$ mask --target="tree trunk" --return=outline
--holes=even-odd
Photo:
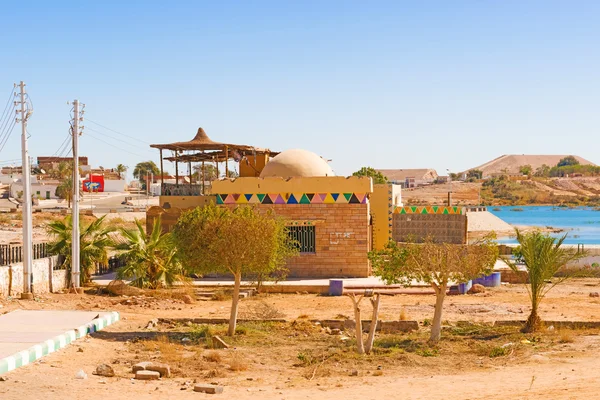
[[[352,300],[354,308],[355,323],[356,335],[357,350],[358,354],[364,354],[365,350],[364,349],[364,345],[362,337],[362,328],[361,313],[359,305],[363,297],[362,296],[357,300],[355,294],[348,295]]]
[[[530,333],[538,331],[542,326],[542,321],[538,314],[538,302],[533,300],[532,305],[532,309],[524,327],[521,330],[522,333]]]
[[[233,337],[235,334],[237,319],[239,299],[240,288],[241,284],[241,273],[234,273],[234,288],[232,301],[232,305],[230,317],[228,335]]]
[[[373,309],[372,318],[368,336],[364,351],[368,354],[370,353],[372,349],[377,325],[378,321],[379,306],[380,302],[380,294],[376,294],[375,297],[370,299]]]
[[[444,283],[441,285],[432,284],[436,293],[436,301],[433,322],[432,320],[431,333],[429,342],[435,343],[439,341],[441,336],[441,328],[442,316],[443,304],[446,295],[447,283]]]

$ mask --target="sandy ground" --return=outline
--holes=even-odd
[[[536,399],[540,398],[561,399],[596,398],[600,380],[600,361],[596,356],[600,348],[600,330],[583,332],[574,338],[574,342],[538,351],[537,358],[516,358],[490,359],[486,357],[462,359],[458,353],[454,362],[444,363],[433,358],[422,358],[423,363],[397,363],[384,366],[382,376],[375,376],[376,364],[356,359],[357,377],[347,373],[308,379],[292,366],[296,351],[283,351],[279,354],[253,353],[247,357],[248,369],[207,380],[224,385],[226,398],[249,399],[303,399],[339,397],[349,399],[443,399],[456,396],[466,399]],[[114,310],[121,312],[122,320],[104,331],[70,346],[37,362],[6,374],[8,380],[0,383],[1,400],[52,399],[83,399],[91,396],[115,399],[195,399],[210,396],[181,389],[187,378],[177,375],[170,379],[146,383],[132,380],[127,362],[141,358],[131,341],[137,335],[142,335],[149,320],[158,317],[227,317],[230,301],[200,301],[190,304],[171,299],[152,299],[136,305],[119,304],[124,298],[90,295],[44,295],[34,302],[0,300],[0,313],[19,308],[42,309]],[[450,321],[524,320],[529,310],[527,293],[523,285],[505,285],[477,295],[453,296],[447,299],[444,318]],[[600,279],[581,279],[571,281],[552,290],[541,307],[541,316],[547,320],[600,321],[600,300],[589,296],[590,292],[600,291]],[[311,318],[333,318],[353,314],[349,298],[294,294],[290,295],[270,295],[259,298],[284,314],[289,321],[305,314]],[[434,295],[401,295],[382,299],[380,319],[397,319],[402,311],[408,319],[422,320],[433,315]],[[90,374],[99,363],[110,363],[118,375],[113,378],[103,378]],[[81,368],[89,375],[87,380],[75,380],[75,375]],[[241,312],[258,299],[242,300]],[[237,348],[244,355],[245,348]]]

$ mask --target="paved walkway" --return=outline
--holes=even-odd
[[[36,360],[65,346],[73,341],[103,328],[119,320],[119,314],[115,312],[52,311],[46,310],[17,310],[0,316],[0,375]]]

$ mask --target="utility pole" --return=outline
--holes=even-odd
[[[79,129],[79,122],[83,120],[83,111],[80,111],[80,104],[78,100],[74,100],[73,105],[72,133],[73,143],[73,174],[72,178],[73,184],[72,228],[72,245],[71,268],[71,282],[74,288],[79,288],[81,283],[80,258],[80,241],[79,218],[79,189],[80,180],[79,174],[78,139],[80,134]]]
[[[25,98],[25,85],[22,80],[20,83],[20,102],[21,108],[16,112],[21,114],[17,122],[21,122],[22,128],[21,147],[22,145],[22,168],[23,200],[22,220],[23,230],[23,292],[21,296],[22,299],[33,299],[33,295],[31,291],[32,271],[32,208],[30,159],[29,161],[27,134],[27,120],[33,111],[25,108],[26,103]]]

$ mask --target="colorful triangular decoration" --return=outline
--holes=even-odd
[[[241,194],[232,194],[234,200],[237,202],[238,198],[239,200],[240,195]]]
[[[336,201],[338,200],[339,194],[340,193],[331,193],[331,197]]]
[[[299,204],[310,204],[310,201],[306,195],[307,194],[303,194],[300,200]]]
[[[293,195],[295,194],[290,194],[290,195],[287,201],[287,204],[298,204],[298,202],[295,196]]]
[[[235,200],[232,194],[230,194],[224,199],[224,203],[227,204],[235,204]]]
[[[275,200],[274,203],[275,204],[286,204],[286,203],[282,196],[280,195],[278,195]]]
[[[310,202],[312,202],[312,200],[315,195],[314,193],[307,193],[306,195]]]
[[[360,202],[357,197],[353,194],[352,194],[348,202],[351,204],[360,204]]]
[[[256,196],[260,204],[262,204],[263,201],[266,195],[264,194],[256,194]]]
[[[270,195],[264,195],[264,197],[261,203],[262,204],[273,204],[273,202]]]
[[[216,204],[220,205],[223,204],[224,204],[223,200],[220,194],[216,194]]]
[[[244,196],[249,203],[251,199],[253,195],[253,194],[244,194]]]
[[[351,193],[344,193],[343,196],[345,197],[347,202],[349,202],[353,194]]]
[[[248,202],[248,201],[244,195],[239,195],[236,201],[237,204],[247,204]]]
[[[332,194],[328,193],[323,201],[323,203],[328,204],[334,204],[336,201],[337,200],[333,198]],[[337,196],[336,197],[337,199]]]
[[[323,199],[320,194],[314,194],[314,195],[311,200],[311,204],[321,204],[323,203]]]

